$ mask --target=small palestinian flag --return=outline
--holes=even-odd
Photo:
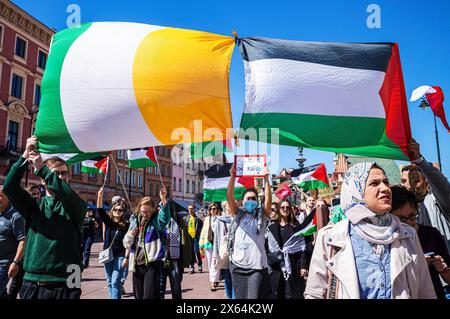
[[[219,165],[217,164],[209,168],[205,173],[205,177],[203,187],[204,201],[212,202],[216,202],[223,201],[227,200],[227,188],[230,177],[229,169],[230,170],[233,163],[228,163],[224,165]],[[243,177],[237,177],[235,183],[235,199],[240,200],[242,197],[246,189],[250,188],[255,186],[254,177],[241,176]]]
[[[296,169],[291,172],[292,182],[297,185],[304,190],[317,189],[328,187],[328,178],[325,166],[322,162],[322,164],[318,164],[313,166],[306,167],[302,169]]]
[[[301,229],[292,236],[297,236],[304,237],[313,235],[317,230],[317,226],[316,215],[315,210],[309,214],[305,219],[301,225],[300,224]]]
[[[130,168],[137,168],[156,167],[157,165],[156,155],[153,147],[149,147],[148,149],[144,149],[128,150],[127,152],[128,160],[128,164]]]
[[[233,152],[232,143],[230,139],[227,140],[207,142],[193,143],[190,144],[190,158],[192,159],[209,157],[218,155],[229,152]]]
[[[98,158],[90,160],[84,161],[82,163],[81,171],[85,173],[92,174],[104,174],[106,175],[108,167],[108,161],[109,157],[104,157],[106,158],[101,157],[103,158]]]

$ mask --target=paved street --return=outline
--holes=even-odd
[[[92,250],[90,262],[90,267],[83,272],[82,291],[81,299],[109,299],[103,267],[102,265],[98,263],[98,254],[102,248],[102,243],[96,243],[92,246]],[[183,299],[226,299],[223,283],[223,280],[219,285],[217,292],[211,292],[209,286],[209,275],[207,271],[207,264],[206,259],[203,262],[204,270],[202,274],[197,272],[193,274],[186,273],[183,275],[182,288]],[[132,273],[130,272],[125,285],[126,294],[122,297],[125,299],[133,299],[132,288]],[[170,284],[167,283],[166,299],[171,299]]]

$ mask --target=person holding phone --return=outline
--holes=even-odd
[[[450,264],[450,256],[443,238],[439,231],[433,227],[421,225],[417,223],[418,215],[418,202],[414,194],[404,187],[396,185],[391,187],[392,195],[392,208],[391,213],[400,218],[400,221],[412,227],[417,231],[420,243],[422,247],[429,269],[430,274],[436,294],[437,298],[445,299],[445,290],[442,284],[441,279],[448,284],[450,284],[450,271],[448,267]]]

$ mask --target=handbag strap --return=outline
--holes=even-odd
[[[109,247],[110,249],[112,247],[116,238],[117,234],[119,230],[117,229],[114,236],[112,241]]]
[[[169,223],[168,231],[167,246],[167,250],[166,255],[167,253],[167,257],[168,259],[172,258],[170,256],[170,235],[172,227],[172,218]]]

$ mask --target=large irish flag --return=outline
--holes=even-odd
[[[239,48],[244,60],[246,83],[245,108],[241,123],[241,138],[255,139],[255,135],[248,137],[245,130],[253,128],[260,129],[279,128],[279,144],[306,147],[320,150],[367,156],[407,160],[406,144],[411,135],[408,111],[398,47],[396,43],[337,43],[292,41],[264,38],[244,38],[239,40]],[[261,140],[261,132],[256,138]]]
[[[203,184],[203,189],[204,201],[211,202],[218,202],[227,200],[227,189],[228,183],[230,179],[230,175],[229,170],[231,169],[232,163],[228,163],[224,165],[217,164],[211,167],[205,172],[205,176]],[[236,177],[235,184],[235,199],[240,200],[244,193],[247,188],[255,187],[254,177],[241,176],[243,177]]]
[[[178,144],[180,137],[190,133],[193,142],[201,142],[216,139],[214,134],[202,134],[213,127],[216,133],[226,136],[226,128],[232,127],[232,123],[229,99],[229,68],[234,46],[234,38],[210,33],[135,23],[101,22],[85,24],[77,28],[66,29],[54,35],[42,83],[42,97],[36,127],[40,151],[47,153],[75,153],[138,148],[154,145],[167,145]]]

